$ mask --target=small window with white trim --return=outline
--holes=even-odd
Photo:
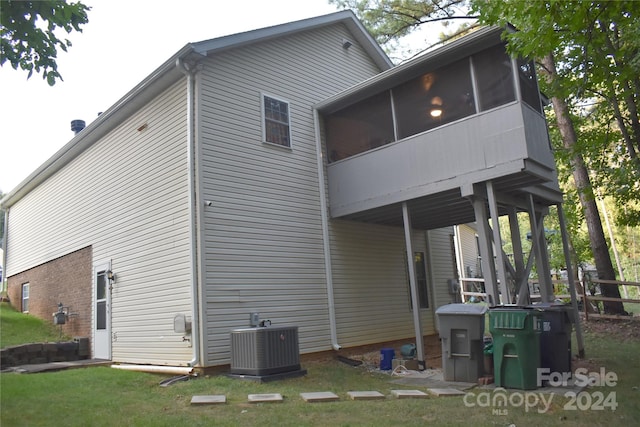
[[[291,147],[290,130],[290,110],[288,102],[268,95],[262,95],[263,111],[263,140],[266,142],[289,148]]]
[[[29,283],[24,283],[26,284],[22,284],[22,312],[28,312],[29,310],[29,295],[30,287]]]

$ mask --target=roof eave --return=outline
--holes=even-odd
[[[484,46],[500,40],[500,36],[506,28],[492,26],[481,28],[466,36],[451,42],[441,47],[425,53],[420,56],[396,66],[330,97],[315,105],[316,109],[323,113],[331,113],[375,94],[387,90],[401,82],[417,76],[424,71],[424,67],[426,63],[438,61],[439,66],[444,65],[446,61],[451,62],[474,50],[479,50]]]
[[[351,10],[344,10],[338,12],[306,19],[245,32],[194,43],[194,51],[202,55],[210,55],[227,49],[239,47],[259,41],[265,41],[271,39],[333,24],[344,23],[358,42],[381,70],[387,70],[394,65],[383,50],[373,38]]]

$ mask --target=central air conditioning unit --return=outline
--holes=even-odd
[[[300,370],[298,327],[270,327],[256,327],[239,329],[231,331],[231,362],[230,373],[236,375],[247,375],[260,376],[277,374]]]

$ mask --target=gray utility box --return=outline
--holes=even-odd
[[[264,376],[300,370],[298,331],[298,326],[278,327],[267,326],[238,329],[231,332],[231,359],[230,374],[241,375]]]
[[[442,345],[442,354],[443,376],[445,381],[475,382],[483,375],[484,369],[483,339],[484,335],[486,306],[477,304],[450,304],[438,308],[436,312],[439,323],[439,334]]]

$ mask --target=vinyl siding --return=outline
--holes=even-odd
[[[448,280],[456,278],[456,269],[453,242],[453,231],[452,227],[440,228],[442,229],[431,230],[427,232],[427,236],[429,249],[429,257],[432,268],[431,272],[432,274],[435,309],[443,305],[455,302],[455,297],[449,293],[449,287]]]
[[[262,319],[270,319],[274,325],[294,325],[299,327],[300,351],[305,353],[330,349],[330,339],[313,114],[313,105],[327,97],[380,72],[356,42],[349,50],[341,48],[342,38],[353,38],[344,25],[335,25],[218,53],[206,60],[199,81],[199,134],[201,138],[202,198],[212,202],[203,213],[205,272],[204,296],[205,326],[205,365],[229,364],[230,330],[248,326],[250,312],[259,312]],[[291,126],[291,149],[262,143],[261,93],[289,101]]]
[[[341,346],[348,347],[404,338],[415,337],[411,306],[411,300],[406,261],[404,230],[398,227],[389,227],[334,219],[331,223],[331,241],[333,280],[338,336],[338,341]],[[421,309],[422,326],[424,334],[434,333],[433,316],[433,302],[430,294],[429,309]],[[428,257],[424,232],[414,231],[412,235],[413,252],[424,252],[428,262]],[[432,266],[427,262],[427,277]],[[431,291],[432,285],[429,280],[428,285]]]
[[[93,246],[93,260],[110,259],[117,279],[112,292],[113,361],[178,365],[187,363],[192,357],[192,350],[179,334],[173,333],[173,318],[176,313],[191,313],[191,277],[187,166],[186,115],[186,85],[184,80],[175,84],[130,117],[11,207],[8,234],[8,268],[13,274],[86,246]],[[148,125],[145,130],[137,131],[144,124]]]
[[[466,225],[459,225],[459,234],[460,246],[462,254],[463,264],[463,273],[464,277],[477,277],[480,272],[479,267],[478,254],[476,238],[476,233],[474,229]],[[466,274],[470,269],[471,275]]]

